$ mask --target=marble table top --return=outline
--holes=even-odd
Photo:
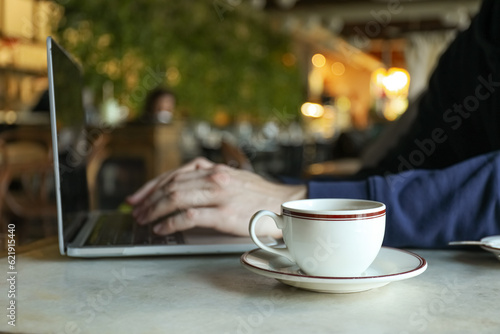
[[[55,240],[39,243],[16,255],[15,298],[8,298],[10,282],[4,278],[0,283],[0,301],[4,314],[0,319],[0,332],[29,333],[293,333],[406,333],[499,333],[500,325],[499,295],[500,291],[500,262],[491,254],[476,248],[465,250],[411,250],[428,260],[428,269],[419,276],[360,293],[342,294],[325,294],[298,289],[248,271],[239,263],[240,255],[178,256],[102,259],[81,259],[64,257],[59,254]],[[15,299],[15,327],[8,324],[8,302]],[[0,260],[5,277],[9,271],[6,256]]]

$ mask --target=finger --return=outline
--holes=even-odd
[[[133,215],[139,223],[146,223],[162,215],[168,214],[177,210],[187,208],[192,205],[207,205],[211,202],[203,201],[201,196],[207,193],[207,189],[216,188],[215,182],[210,176],[214,174],[213,169],[201,169],[178,174],[172,177],[164,186],[162,181],[148,197],[148,198],[134,208]],[[187,201],[186,196],[190,196],[191,192],[196,195],[192,202]],[[157,214],[151,216],[152,212]],[[189,194],[184,195],[187,191]],[[156,206],[158,210],[154,210]],[[176,199],[180,200],[177,203]]]
[[[168,172],[164,173],[148,182],[142,187],[133,194],[127,197],[127,202],[132,205],[137,205],[146,200],[151,194],[155,192],[158,188],[163,186],[170,181],[170,179],[178,175],[182,175],[187,172],[192,171],[211,168],[216,164],[202,157],[195,159],[189,163],[172,172]]]
[[[203,188],[195,187],[191,189],[184,189],[180,191],[174,191],[168,194],[167,194],[158,201],[143,209],[134,216],[140,224],[146,224],[154,221],[164,216],[177,211],[182,211],[194,208],[217,205],[221,202],[221,198],[219,188],[207,186]]]
[[[186,190],[199,189],[218,187],[222,187],[228,184],[231,177],[227,166],[222,165],[218,165],[213,168],[201,170],[192,171],[176,175],[170,178],[170,180],[163,185],[164,190],[163,192],[168,194],[173,192]]]
[[[194,227],[201,227],[214,229],[220,232],[240,236],[249,236],[248,227],[249,219],[232,219],[229,211],[219,207],[201,207],[199,208],[192,208],[175,215],[170,216],[154,226],[153,231],[157,234],[162,235],[166,235],[190,229]],[[264,217],[257,223],[256,230],[256,234],[260,236],[270,236],[278,239],[282,236],[281,231],[276,226],[273,220],[269,217]]]
[[[213,169],[200,171],[195,172],[196,176],[177,182],[173,182],[158,192],[157,201],[148,203],[149,205],[140,208],[134,214],[139,223],[144,224],[155,220],[165,215],[181,210],[186,210],[190,208],[215,206],[220,205],[228,200],[227,187],[230,183],[231,178],[230,174],[231,168],[224,165],[215,165]]]
[[[222,197],[223,189],[230,181],[229,171],[233,170],[227,166],[217,164],[213,168],[190,171],[172,176],[169,181],[163,186],[158,186],[152,194],[142,203],[133,210],[133,215],[140,224],[144,224],[152,221],[164,215],[169,214],[178,210],[183,210],[192,207],[218,205],[224,198]]]
[[[177,171],[186,171],[200,169],[205,169],[213,167],[215,163],[203,157],[197,157],[188,163],[184,165],[177,169]]]
[[[162,187],[166,189],[170,189],[174,187],[184,186],[184,183],[194,180],[202,180],[208,176],[214,173],[214,169],[210,168],[206,169],[199,169],[182,171],[178,171],[167,178],[163,179],[158,185],[158,187]]]
[[[206,208],[192,208],[178,213],[180,214],[170,216],[163,221],[155,225],[153,229],[154,233],[161,235],[166,235],[190,229],[194,227],[216,228],[220,212],[217,208],[208,207]]]
[[[127,202],[132,205],[136,205],[140,203],[145,200],[145,198],[153,192],[156,188],[159,182],[161,182],[161,176],[158,176],[158,177],[149,181],[134,193],[128,196],[126,199]]]
[[[212,167],[216,164],[215,163],[203,157],[198,157],[192,161],[192,165],[193,164],[195,169],[211,168]]]

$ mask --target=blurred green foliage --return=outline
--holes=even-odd
[[[251,7],[244,0],[200,0],[184,1],[162,0],[139,0],[131,1],[113,0],[99,1],[63,0],[64,14],[56,30],[56,35],[60,43],[78,58],[85,69],[87,83],[99,95],[105,81],[111,80],[114,84],[114,92],[120,103],[129,106],[134,113],[140,113],[146,93],[157,86],[166,86],[174,90],[178,98],[178,108],[194,118],[211,120],[218,111],[234,119],[247,114],[251,120],[262,121],[278,117],[280,121],[297,119],[305,94],[302,77],[297,64],[285,66],[283,56],[291,51],[291,38],[273,28],[264,13]]]

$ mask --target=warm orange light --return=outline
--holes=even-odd
[[[333,74],[339,76],[343,75],[345,72],[345,67],[343,63],[339,62],[334,62],[331,67],[332,71]]]
[[[351,102],[349,98],[345,96],[341,96],[336,99],[335,104],[338,109],[342,111],[349,111],[351,108]]]
[[[325,111],[323,106],[319,104],[315,103],[305,102],[301,107],[301,113],[305,116],[314,118],[318,118],[323,116]]]
[[[390,68],[388,71],[383,68],[379,68],[372,73],[372,81],[377,88],[383,89],[384,93],[388,96],[394,96],[407,95],[409,87],[410,81],[410,77],[409,73],[405,69],[399,68]]]
[[[390,121],[396,120],[398,118],[405,112],[408,107],[408,99],[405,97],[395,97],[397,98],[390,99],[388,100],[384,110],[383,114],[386,119]]]
[[[410,81],[410,75],[405,69],[399,68],[391,68],[387,70],[383,68],[379,68],[373,72],[371,78],[373,90],[376,99],[382,99],[381,110],[377,111],[386,119],[391,121],[400,117],[406,110],[408,106],[408,93]]]
[[[382,88],[383,86],[383,81],[386,74],[386,70],[383,68],[378,68],[378,69],[372,72],[372,76],[371,79],[375,86]]]
[[[399,68],[390,68],[387,73],[383,79],[383,85],[388,95],[392,94],[397,95],[403,94],[407,94],[410,82],[410,78],[409,74],[406,70]]]
[[[326,63],[326,59],[324,55],[317,53],[319,54],[315,54],[312,58],[312,62],[314,66],[319,67],[323,67]]]

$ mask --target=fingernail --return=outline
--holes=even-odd
[[[162,226],[159,224],[158,224],[153,227],[153,231],[154,233],[158,233],[162,230]]]

